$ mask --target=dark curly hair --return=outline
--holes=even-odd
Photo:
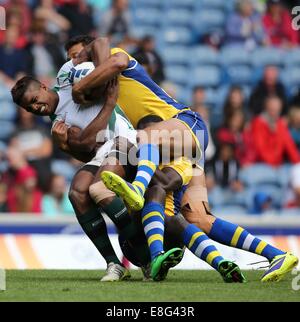
[[[11,91],[12,98],[15,104],[20,105],[24,95],[30,84],[33,82],[37,83],[39,86],[40,82],[38,80],[31,76],[26,76],[17,81],[17,82],[14,86]]]
[[[72,47],[77,44],[83,43],[81,44],[86,45],[87,45],[94,41],[97,38],[87,35],[78,35],[73,37],[66,42],[64,47],[65,49],[65,51],[67,51]]]

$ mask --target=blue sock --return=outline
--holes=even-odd
[[[221,219],[217,218],[213,224],[212,228],[208,236],[212,239],[220,243],[230,246],[248,251],[265,257],[270,261],[276,256],[286,253],[272,246],[256,237],[252,236],[251,234],[241,227]]]
[[[139,155],[139,159],[137,167],[137,172],[136,177],[132,184],[138,187],[143,196],[154,174],[159,163],[160,157],[159,148],[157,145],[149,144],[144,144],[139,146],[139,150],[138,151]]]
[[[183,234],[183,238],[184,244],[188,247],[191,252],[199,258],[205,261],[217,270],[220,262],[224,259],[219,252],[216,247],[212,244],[211,240],[207,237],[203,231],[196,226],[191,223],[185,230]]]
[[[164,241],[165,219],[164,208],[160,203],[150,202],[145,205],[142,212],[142,221],[149,248],[150,249],[151,259],[152,260],[164,251]]]

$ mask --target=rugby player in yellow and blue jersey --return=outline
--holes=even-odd
[[[298,259],[291,254],[279,250],[253,236],[239,226],[214,217],[210,213],[206,195],[205,178],[203,175],[193,177],[186,190],[183,197],[181,211],[186,219],[204,231],[212,239],[226,245],[242,249],[265,256],[270,262],[270,268],[264,275],[262,281],[268,281],[279,280],[298,263]],[[160,115],[164,120],[168,117],[172,117],[174,112],[179,110],[180,104],[176,105],[178,109],[158,97],[145,95],[141,97],[140,92],[129,91],[130,87],[126,87],[132,80],[128,77],[122,75],[126,70],[129,65],[129,56],[121,50],[115,50],[116,52],[106,61],[95,69],[101,74],[94,78],[101,83],[121,73],[119,78],[121,87],[118,101],[122,104],[123,109],[127,107],[126,113],[130,112],[130,106],[126,106],[126,102],[130,103],[139,102],[131,112],[131,118],[136,114],[136,121],[145,115],[149,115],[149,110],[151,115]],[[81,86],[88,77],[86,77],[75,86],[74,91],[78,100],[85,100],[85,94],[90,92],[85,90],[85,86]],[[49,92],[43,91],[43,87],[40,87],[40,92],[43,92],[43,97],[39,96],[35,103],[37,106],[42,107],[47,100],[47,107],[52,102]],[[168,129],[174,118],[160,125],[164,129]],[[161,269],[163,265],[164,261],[162,261],[163,255],[159,255],[159,260],[155,261]],[[202,147],[204,151],[207,142],[206,133],[204,129],[203,143]],[[191,119],[198,119],[197,114],[190,114]],[[186,118],[186,124],[189,118],[185,112],[184,106],[182,110]],[[176,101],[167,96],[167,99],[178,104]],[[152,127],[158,129],[158,123]],[[99,128],[98,122],[95,122],[95,126]],[[135,66],[130,66],[129,70],[133,68]],[[94,84],[92,88],[99,86]],[[154,82],[156,90],[158,86]],[[164,91],[160,88],[160,93]],[[199,125],[195,123],[195,128]],[[84,140],[84,134],[81,139]]]
[[[103,173],[102,177],[106,182],[108,187],[122,198],[130,208],[135,210],[143,208],[144,202],[144,194],[159,163],[160,159],[159,146],[169,146],[171,154],[175,146],[185,147],[187,151],[192,151],[193,155],[201,155],[202,167],[204,163],[204,153],[208,140],[206,127],[199,114],[193,112],[187,107],[177,102],[163,91],[158,85],[153,82],[139,63],[123,50],[114,48],[111,52],[111,56],[91,73],[73,87],[73,94],[74,100],[80,103],[86,103],[86,96],[93,89],[104,84],[114,77],[119,76],[120,89],[118,102],[135,128],[140,119],[148,115],[156,115],[162,118],[162,122],[156,123],[145,130],[148,135],[139,136],[139,159],[137,175],[132,184],[125,181],[113,173],[109,172]],[[239,226],[212,216],[209,209],[205,184],[205,177],[202,169],[195,168],[192,179],[183,197],[184,204],[181,210],[186,219],[200,228],[212,239],[229,246],[243,249],[266,257],[270,263],[270,268],[263,276],[262,281],[270,281],[279,280],[298,264],[298,259],[294,255],[277,249],[255,237]],[[164,135],[175,129],[183,135],[170,143],[170,137]],[[167,258],[163,255],[159,255],[152,263],[160,269]],[[179,155],[170,155],[174,157],[189,156],[184,154],[184,148]],[[159,133],[152,138],[151,133]]]
[[[193,172],[193,166],[191,161],[184,157],[182,157],[164,165],[160,164],[145,195],[146,199],[145,205],[142,211],[142,223],[150,251],[151,257],[151,275],[154,280],[158,281],[166,278],[169,268],[176,266],[180,260],[181,254],[168,251],[164,252],[165,221],[170,228],[168,229],[176,236],[181,236],[184,245],[197,257],[205,261],[221,274],[225,282],[245,282],[245,279],[238,266],[234,263],[224,259],[215,246],[203,231],[196,226],[187,222],[180,213],[181,209],[183,196],[192,178]],[[161,117],[150,115],[140,120],[138,124],[138,129],[144,129],[156,122],[161,121]]]
[[[142,209],[144,202],[144,194],[159,163],[160,156],[159,147],[169,147],[170,157],[176,158],[184,155],[189,158],[196,156],[200,156],[203,152],[208,140],[206,125],[198,113],[194,112],[188,107],[179,103],[171,97],[160,87],[152,80],[145,70],[136,60],[123,50],[118,48],[112,48],[110,57],[105,63],[98,66],[88,75],[78,83],[73,86],[73,99],[81,104],[86,103],[84,94],[104,84],[112,78],[119,75],[119,82],[120,86],[118,104],[122,109],[134,127],[136,128],[138,122],[144,117],[148,115],[157,115],[163,120],[146,129],[146,135],[138,135],[139,149],[139,158],[138,169],[136,177],[132,184],[127,184],[112,173],[112,180],[118,184],[122,190],[118,192],[124,199],[130,208],[137,211]],[[169,135],[166,135],[166,131],[170,133],[176,129],[178,135],[174,136],[171,141]],[[174,149],[174,147],[182,147],[179,149]],[[185,155],[187,151],[189,155]]]
[[[168,271],[168,265],[172,258],[169,258],[163,261],[163,257],[167,257],[167,253],[160,256],[156,256],[158,252],[163,252],[163,224],[165,220],[174,235],[182,236],[185,246],[198,257],[204,260],[218,271],[226,282],[245,282],[245,279],[238,266],[232,262],[224,260],[211,242],[210,238],[222,244],[241,249],[263,256],[271,262],[270,268],[262,275],[262,281],[277,281],[284,277],[290,268],[297,264],[297,259],[294,255],[286,253],[279,249],[252,235],[241,227],[221,219],[215,217],[207,210],[210,217],[215,219],[211,229],[205,229],[205,232],[199,228],[199,217],[189,217],[186,212],[188,207],[194,208],[195,204],[191,203],[187,204],[189,200],[189,196],[187,192],[191,193],[190,186],[193,172],[191,162],[186,158],[181,158],[163,166],[160,165],[146,193],[146,203],[142,212],[142,219],[146,236],[152,257],[152,278],[164,278]],[[150,116],[145,118],[139,123],[156,122],[160,119],[156,116]],[[197,196],[200,200],[199,204],[202,203],[201,195],[202,191],[196,190]],[[174,216],[177,217],[175,222],[167,219]],[[179,213],[182,212],[188,220]],[[161,261],[165,265],[158,265]]]

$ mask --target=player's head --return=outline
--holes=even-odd
[[[58,100],[57,94],[46,87],[46,86],[36,79],[30,76],[26,76],[17,81],[11,91],[12,98],[15,103],[23,108],[28,111],[36,115],[44,116],[53,114],[57,106]]]
[[[77,57],[78,53],[87,45],[94,41],[95,39],[96,38],[88,35],[78,35],[80,36],[71,37],[73,38],[69,39],[65,45],[65,49],[67,54],[67,58],[69,59],[73,59]]]
[[[156,123],[163,121],[164,120],[160,117],[156,115],[148,115],[138,121],[137,128],[138,130],[142,130]]]

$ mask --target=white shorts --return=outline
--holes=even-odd
[[[95,156],[92,160],[85,164],[86,165],[88,165],[100,167],[111,151],[115,141],[116,140],[112,139],[108,141],[103,145],[99,148]]]
[[[100,167],[111,152],[114,152],[114,150],[112,149],[116,141],[116,138],[109,140],[99,148],[95,156],[92,160],[85,164],[86,165],[90,165]],[[136,137],[132,136],[129,138],[128,136],[127,138],[128,142],[137,146]]]
[[[96,138],[96,142],[100,143],[105,142],[98,150],[95,157],[89,162],[85,165],[90,165],[100,167],[103,163],[105,159],[112,152],[112,148],[114,144],[117,137],[121,137],[126,139],[130,143],[137,146],[137,132],[132,126],[128,120],[123,116],[115,112],[115,119],[113,131],[110,128],[105,131],[100,131]]]

